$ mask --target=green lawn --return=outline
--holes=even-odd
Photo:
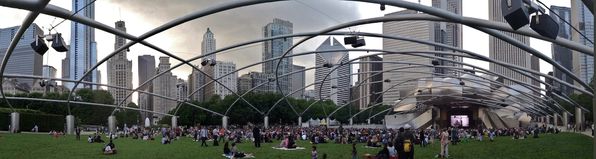
[[[18,159],[23,158],[100,158],[137,158],[141,159],[158,158],[170,159],[177,158],[199,158],[203,159],[222,158],[223,144],[217,147],[211,146],[207,148],[200,147],[198,142],[194,142],[186,137],[169,145],[162,145],[157,141],[146,141],[127,139],[114,140],[119,152],[117,155],[107,156],[101,154],[100,150],[104,144],[90,144],[85,141],[75,141],[73,136],[55,139],[47,135],[21,134],[0,134],[0,158]],[[587,159],[592,158],[592,138],[583,135],[567,133],[562,133],[555,135],[543,135],[537,139],[513,140],[507,137],[497,138],[495,142],[483,142],[473,141],[449,147],[451,157],[459,159],[497,158],[542,159]],[[299,146],[308,148],[306,150],[288,151],[281,151],[272,149],[278,142],[271,144],[263,144],[260,149],[254,148],[251,143],[241,143],[239,147],[242,151],[253,153],[257,158],[290,159],[303,159],[310,158],[310,144],[303,142],[298,142]],[[329,144],[319,144],[318,148],[320,157],[324,154],[333,159],[350,159],[351,145]],[[439,152],[439,148],[436,144],[426,148],[415,147],[416,158],[422,159],[433,158]],[[359,156],[368,153],[376,153],[378,149],[363,148],[363,145],[357,145]]]

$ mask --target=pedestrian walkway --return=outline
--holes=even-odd
[[[558,129],[562,131],[560,132],[565,132],[578,133],[591,137],[593,137],[592,132],[592,130],[591,129],[587,129],[584,131],[573,131],[572,129],[568,130],[565,126],[557,126]],[[552,127],[554,125],[549,124],[548,126]]]

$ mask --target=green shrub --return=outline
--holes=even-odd
[[[47,132],[52,130],[56,130],[63,131],[65,123],[65,116],[60,115],[48,114],[37,111],[27,110],[17,110],[20,114],[20,121],[19,126],[21,131],[30,131],[36,124],[40,132]],[[11,121],[10,112],[0,111],[0,130],[7,131]]]

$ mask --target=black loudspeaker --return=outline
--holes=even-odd
[[[544,14],[539,14],[541,15],[533,15],[531,20],[530,27],[535,31],[541,35],[552,39],[556,39],[558,33],[559,27],[556,21],[553,19],[548,15]]]
[[[211,59],[210,58],[211,63],[210,61],[210,66],[215,66],[217,62],[215,61],[217,60]]]
[[[520,0],[502,0],[501,6],[502,14],[504,18],[514,30],[516,30],[528,24],[530,20],[529,17],[529,13],[528,8],[524,6],[524,3]]]
[[[209,62],[209,61],[207,58],[205,61],[204,59],[201,63],[201,66],[206,66]]]
[[[356,37],[358,36],[350,36],[348,37],[344,37],[344,44],[347,45],[351,45],[356,43],[358,38]]]
[[[355,48],[363,46],[367,45],[366,44],[364,38],[359,38],[359,40],[358,38],[354,44],[351,44],[351,46]]]
[[[64,40],[61,35],[62,34],[58,33],[53,35],[52,45],[51,45],[53,49],[59,52],[64,52],[68,51],[68,49],[65,44]]]
[[[439,61],[435,59],[436,60],[432,60],[431,63],[431,64],[437,66],[435,65],[440,65]]]
[[[33,41],[31,44],[32,49],[37,53],[41,55],[44,55],[48,50],[49,49],[47,45],[46,45],[44,40],[40,37],[38,37],[37,40]]]

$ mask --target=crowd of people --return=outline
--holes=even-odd
[[[493,142],[496,136],[509,136],[513,139],[525,139],[529,136],[537,137],[542,133],[559,133],[559,129],[543,126],[537,126],[524,128],[492,129],[480,128],[476,129],[464,128],[446,128],[440,129],[430,128],[422,130],[405,128],[393,129],[367,128],[345,128],[341,126],[334,128],[324,126],[314,127],[302,127],[277,125],[266,128],[258,126],[232,126],[228,129],[224,129],[218,126],[206,126],[163,128],[155,128],[125,127],[114,133],[107,133],[111,141],[103,147],[104,154],[115,154],[113,139],[120,137],[144,140],[152,140],[161,136],[161,144],[171,144],[182,137],[190,138],[194,141],[199,142],[202,147],[219,146],[219,143],[224,143],[223,154],[239,158],[252,154],[240,151],[236,144],[245,143],[253,143],[258,149],[262,142],[267,143],[279,142],[278,148],[292,149],[298,147],[298,140],[308,142],[313,145],[330,143],[339,144],[352,144],[351,154],[355,159],[359,155],[355,144],[363,144],[368,147],[381,149],[377,154],[359,154],[382,159],[405,158],[413,158],[415,145],[423,148],[430,144],[440,143],[440,150],[435,157],[444,158],[449,157],[449,145],[455,145],[475,140],[480,141],[488,140]],[[87,138],[90,143],[104,143],[99,131]],[[319,155],[316,146],[312,146],[311,157],[315,159],[326,154]],[[78,127],[77,134],[81,134]]]

